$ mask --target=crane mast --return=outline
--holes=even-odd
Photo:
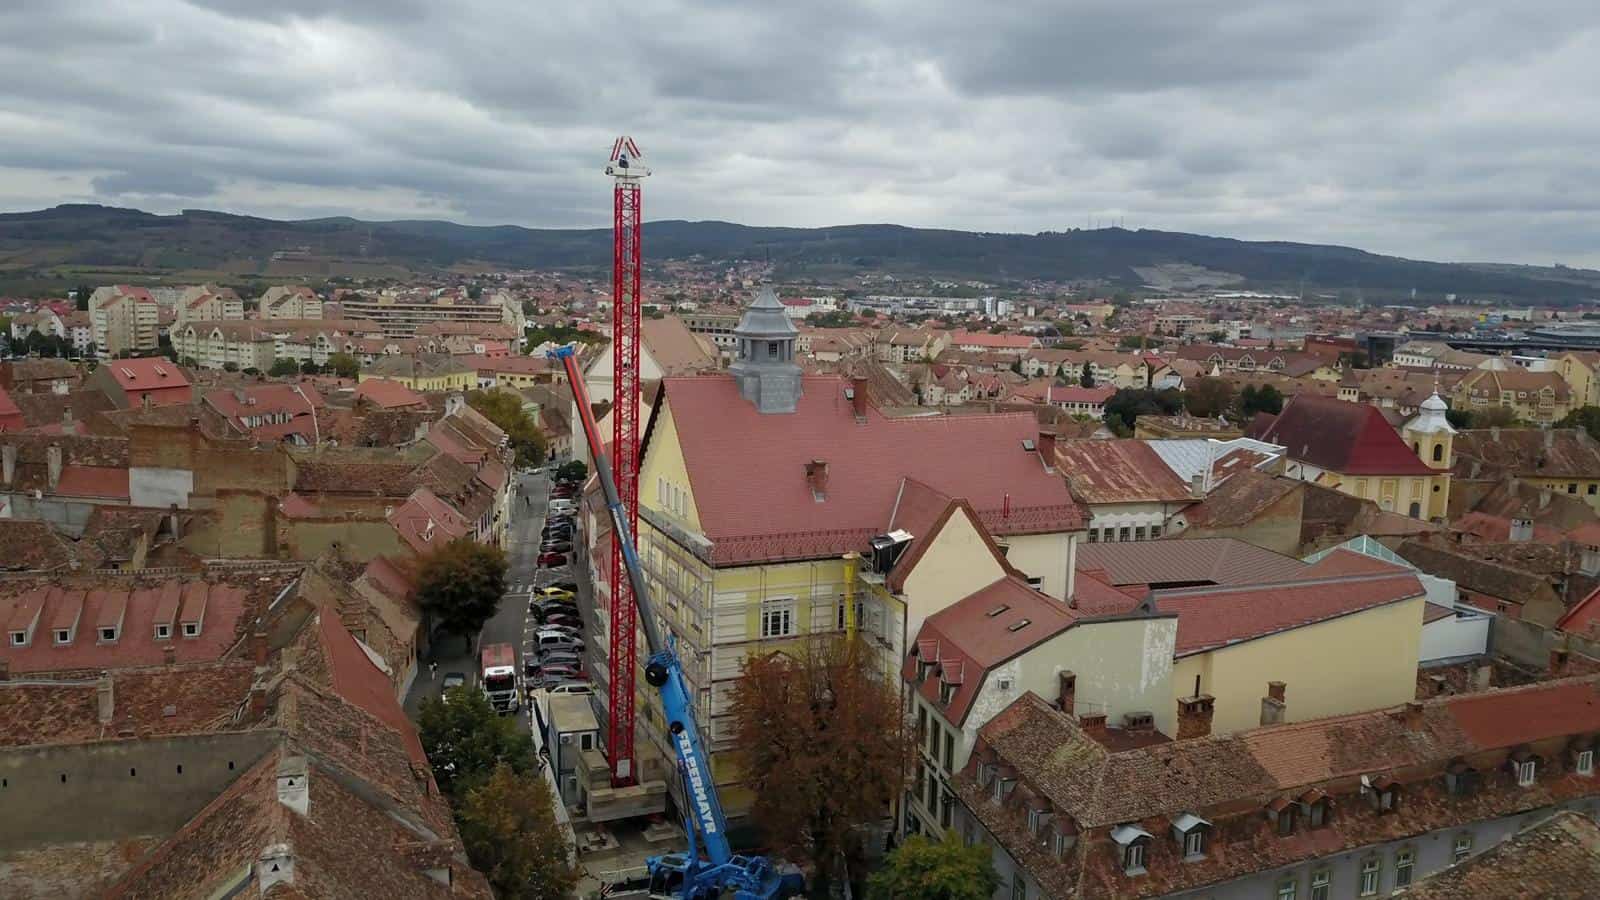
[[[641,180],[651,172],[638,162],[641,154],[631,137],[621,136],[614,142],[606,172],[614,181],[613,328],[614,391],[612,449],[616,485],[630,535],[636,533],[638,517],[638,459],[641,317]],[[613,786],[635,784],[634,712],[636,659],[636,613],[632,585],[626,576],[621,530],[615,532],[610,554],[609,676],[607,748]]]

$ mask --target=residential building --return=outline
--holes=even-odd
[[[186,290],[176,305],[176,324],[190,321],[236,321],[245,319],[243,302],[232,289],[203,286]]]
[[[1075,533],[1082,529],[1081,512],[1035,448],[1039,429],[1031,413],[888,419],[869,403],[863,380],[803,375],[793,360],[794,327],[774,298],[764,291],[737,329],[740,357],[726,374],[664,378],[644,436],[640,477],[640,554],[679,647],[704,731],[714,747],[714,775],[729,788],[724,800],[736,816],[751,802],[739,789],[726,732],[729,693],[746,654],[784,648],[811,634],[839,632],[856,612],[846,598],[867,590],[850,555],[867,551],[876,537],[900,528],[906,535],[889,541],[897,547],[931,537],[931,527],[954,497],[965,498],[996,537],[1007,544],[1007,562],[1058,599],[1069,594]],[[886,670],[898,665],[906,637],[906,605],[876,572],[877,587],[857,617],[861,631],[883,649]],[[603,592],[610,533],[591,530],[590,556]],[[670,759],[658,714],[646,713],[640,726]],[[748,502],[752,489],[764,498],[758,505]],[[638,709],[648,709],[654,698],[642,697]]]
[[[475,357],[470,360],[476,369],[478,387],[504,387],[518,389],[544,384],[562,383],[566,381],[564,367],[545,357],[508,355],[499,357]]]
[[[1495,846],[1414,882],[1406,890],[1407,900],[1456,900],[1460,898],[1534,896],[1549,900],[1579,900],[1600,895],[1600,827],[1591,815],[1569,810],[1536,821]]]
[[[99,287],[89,297],[89,311],[95,348],[101,357],[113,357],[126,353],[154,352],[158,347],[158,333],[159,309],[156,301],[147,289],[126,285]]]
[[[386,337],[413,337],[420,325],[439,322],[457,322],[479,324],[508,323],[520,332],[525,321],[519,304],[509,294],[495,293],[474,301],[449,295],[434,297],[397,296],[385,294],[375,296],[347,294],[338,299],[342,318],[373,320]]]
[[[905,364],[920,362],[937,358],[949,345],[950,334],[928,330],[899,330],[878,342],[877,355],[880,362]]]
[[[1554,369],[1568,384],[1571,394],[1573,407],[1590,406],[1600,406],[1600,351],[1569,351],[1556,356],[1553,361]]]
[[[13,593],[0,599],[0,621],[8,623],[5,643],[0,648],[0,663],[14,676],[55,672],[99,671],[157,665],[163,662],[213,662],[223,657],[235,644],[248,607],[244,588],[201,580],[172,580],[150,588],[107,584],[87,588],[73,584],[12,582]]]
[[[326,402],[311,384],[264,383],[238,388],[207,391],[201,401],[229,421],[232,426],[262,442],[284,441],[300,445],[313,445],[321,440],[319,415],[326,416]]]
[[[1351,496],[1375,500],[1381,509],[1421,519],[1443,518],[1448,512],[1453,431],[1443,419],[1442,401],[1414,421],[1420,430],[1406,429],[1411,448],[1375,407],[1305,394],[1293,397],[1278,416],[1262,414],[1250,425],[1248,436],[1289,448],[1285,475],[1331,487]]]
[[[733,333],[739,322],[740,316],[738,312],[691,311],[682,311],[677,314],[688,330],[710,342],[718,351],[720,355],[731,358],[738,345]]]
[[[188,375],[183,369],[164,358],[152,357],[109,360],[98,367],[85,381],[85,386],[103,392],[118,409],[158,406],[188,405],[193,399],[193,387]]]
[[[386,356],[377,359],[360,371],[358,380],[384,379],[398,382],[418,392],[439,391],[465,391],[477,387],[477,373],[474,367],[458,358],[447,354],[429,354],[417,353],[412,355]]]
[[[1305,353],[1248,347],[1227,347],[1204,344],[1180,346],[1175,352],[1176,357],[1203,363],[1211,372],[1234,371],[1243,372],[1268,371],[1296,378],[1303,377],[1326,381],[1338,381],[1340,376],[1338,369],[1319,356]]]
[[[83,380],[82,371],[78,365],[68,360],[55,358],[40,358],[36,359],[16,359],[0,361],[0,387],[18,396],[26,394],[48,394],[65,395],[77,388]]]
[[[965,352],[974,352],[995,351],[1011,355],[1019,356],[1031,349],[1039,347],[1040,343],[1038,339],[1027,335],[956,330],[945,335],[945,346],[955,348]]]
[[[423,351],[431,352],[504,357],[521,348],[522,334],[517,328],[506,322],[491,323],[444,321],[422,323],[414,332]]]
[[[1116,387],[1109,385],[1091,387],[1050,385],[1046,397],[1047,404],[1062,410],[1070,415],[1080,415],[1101,419],[1104,415],[1104,405],[1117,391]]]
[[[1180,711],[1189,733],[1172,742],[1126,748],[1102,741],[1103,723],[1094,715],[1073,715],[1028,692],[981,728],[975,752],[953,785],[961,802],[955,827],[967,842],[989,844],[1002,884],[997,897],[1298,897],[1380,896],[1465,861],[1536,821],[1565,810],[1592,811],[1597,793],[1592,734],[1600,725],[1594,698],[1599,679],[1592,676],[1427,700],[1344,716],[1268,726],[1221,737],[1207,735],[1211,697],[1187,696]]]
[[[280,285],[268,288],[258,301],[258,317],[262,319],[302,321],[323,318],[322,300],[308,286],[284,286]]]
[[[1574,405],[1571,387],[1561,375],[1554,371],[1535,372],[1517,368],[1498,370],[1475,370],[1461,378],[1452,391],[1452,403],[1455,408],[1470,411],[1496,407],[1509,409],[1522,421],[1548,425],[1564,418]]]
[[[1147,442],[1132,440],[1088,440],[1055,441],[1055,467],[1063,474],[1075,500],[1089,512],[1087,542],[1142,541],[1161,537],[1169,517],[1203,498],[1205,493],[1193,491],[1190,484],[1179,479]]]
[[[1515,476],[1520,482],[1550,491],[1579,497],[1596,509],[1600,509],[1600,444],[1580,429],[1492,428],[1464,430],[1455,435],[1452,447],[1455,476],[1463,479],[1496,481],[1508,476]]]

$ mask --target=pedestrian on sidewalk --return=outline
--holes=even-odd
[[[430,681],[435,680],[438,666],[437,661],[430,661],[429,665]]]

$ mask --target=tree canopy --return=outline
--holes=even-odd
[[[505,432],[515,453],[517,466],[534,466],[542,463],[547,453],[547,439],[531,415],[523,408],[521,396],[511,391],[497,389],[469,391],[466,396],[467,403]]]
[[[1239,392],[1238,401],[1241,415],[1247,421],[1257,414],[1263,412],[1275,415],[1281,412],[1285,398],[1277,388],[1270,385],[1247,385]]]
[[[1600,441],[1600,407],[1592,406],[1584,406],[1570,412],[1555,425],[1560,428],[1570,428],[1583,429],[1592,437]]]
[[[422,559],[418,567],[417,599],[440,629],[465,637],[475,636],[496,610],[506,587],[507,562],[504,553],[498,548],[463,538],[446,543]]]
[[[351,354],[343,352],[337,352],[330,355],[326,364],[325,368],[341,378],[353,379],[358,377],[359,371],[359,361]]]
[[[867,894],[868,900],[988,900],[999,885],[999,878],[992,865],[989,846],[980,842],[969,847],[952,838],[937,843],[917,834],[889,854],[883,867],[870,877]]]
[[[285,357],[276,357],[268,370],[269,375],[275,377],[285,377],[300,374],[300,364],[294,359]]]
[[[1185,408],[1190,415],[1206,418],[1213,418],[1231,411],[1235,400],[1235,393],[1232,384],[1224,379],[1204,376],[1189,381],[1183,395]]]
[[[731,708],[733,734],[746,786],[755,797],[751,820],[760,823],[770,845],[784,854],[809,857],[824,884],[835,874],[837,861],[856,849],[852,841],[858,826],[882,820],[900,791],[911,753],[912,733],[902,717],[898,692],[875,671],[875,654],[857,639],[829,636],[809,639],[793,652],[748,657],[734,689]]]
[[[501,717],[481,691],[471,683],[452,689],[443,698],[425,697],[419,706],[418,723],[419,736],[441,790],[458,798],[488,778],[498,766],[508,766],[516,773],[536,771],[538,762],[529,732],[517,726],[516,717]]]
[[[1108,427],[1119,436],[1131,436],[1138,415],[1175,415],[1182,409],[1182,397],[1176,389],[1157,390],[1124,388],[1117,391],[1104,405],[1104,419]]]
[[[583,481],[587,476],[588,467],[582,460],[570,460],[556,468],[555,476],[558,480]]]
[[[467,854],[474,867],[485,874],[501,900],[528,900],[572,896],[581,872],[569,863],[570,845],[554,814],[555,798],[546,780],[537,773],[520,773],[501,763],[484,782],[468,791],[457,809],[458,825]]]

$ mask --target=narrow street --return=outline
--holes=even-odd
[[[506,553],[508,562],[507,591],[495,614],[482,628],[476,648],[488,643],[509,643],[517,648],[521,665],[528,600],[536,582],[536,560],[548,497],[549,480],[547,468],[538,475],[516,474],[518,489],[513,501]],[[471,683],[475,682],[478,666],[475,648],[462,640],[451,638],[434,647],[406,698],[404,706],[409,716],[415,718],[422,697],[438,695],[446,673],[459,672]],[[529,728],[529,712],[525,703],[518,713],[519,724]],[[428,677],[427,664],[430,660],[438,663],[437,676]]]

